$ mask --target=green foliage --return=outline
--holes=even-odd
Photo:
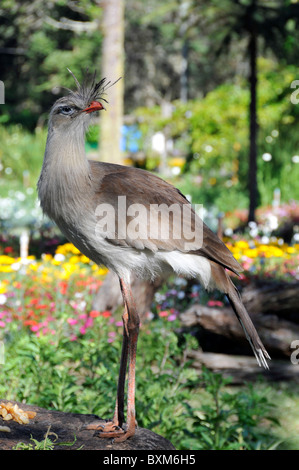
[[[170,439],[178,449],[219,448],[267,448],[269,441],[259,427],[269,408],[269,404],[264,396],[254,393],[254,389],[249,387],[238,394],[230,394],[225,390],[226,382],[219,376],[204,370],[203,380],[209,400],[199,410],[194,405],[196,388],[200,401],[204,395],[198,388],[197,374],[187,359],[187,351],[194,346],[194,338],[187,335],[184,342],[179,342],[176,334],[170,330],[164,319],[156,319],[142,329],[139,341],[136,379],[137,397],[136,407],[139,426],[146,427]],[[0,396],[13,400],[23,401],[50,409],[52,408],[67,412],[94,413],[106,418],[113,414],[120,349],[120,337],[108,345],[107,341],[109,327],[106,319],[98,316],[95,326],[77,341],[71,341],[64,333],[63,322],[54,335],[41,335],[37,337],[24,328],[21,330],[13,325],[5,339],[5,363],[0,370]]]
[[[1,191],[1,186],[7,185],[11,189],[14,184],[19,190],[20,184],[30,186],[35,188],[40,170],[43,158],[46,140],[46,130],[38,129],[33,133],[27,132],[20,124],[6,127],[0,125],[0,160],[1,164],[0,183],[0,193]]]
[[[234,83],[221,85],[210,92],[201,100],[191,101],[187,103],[175,102],[170,116],[163,117],[162,108],[156,107],[150,109],[142,108],[136,111],[136,116],[140,121],[140,127],[145,137],[143,145],[145,149],[150,141],[149,136],[158,131],[163,131],[166,137],[174,140],[174,153],[184,156],[187,161],[185,170],[196,178],[184,175],[178,183],[180,187],[189,187],[188,194],[195,193],[196,198],[192,201],[208,205],[215,204],[221,210],[230,210],[237,205],[245,208],[247,199],[249,138],[248,134],[249,98],[248,83],[240,78]],[[258,179],[260,187],[260,204],[265,205],[271,203],[274,189],[280,188],[283,202],[290,198],[299,199],[298,189],[299,165],[292,161],[292,156],[297,155],[298,109],[290,100],[291,91],[290,85],[296,77],[296,70],[293,66],[282,67],[270,60],[259,59],[258,107],[259,135],[258,160]],[[271,162],[263,161],[263,153],[271,153]]]
[[[279,444],[275,443],[273,438],[267,429],[259,425],[267,418],[274,426],[279,424],[277,420],[271,416],[271,405],[267,398],[267,389],[262,393],[255,391],[254,386],[249,384],[246,389],[236,393],[228,392],[226,387],[230,383],[230,379],[225,379],[219,374],[212,373],[204,367],[202,379],[209,399],[200,409],[195,410],[188,406],[187,411],[193,417],[192,430],[189,438],[184,439],[184,445],[188,447],[190,440],[194,433],[200,435],[200,440],[197,441],[196,450],[206,450],[210,449],[219,450],[253,450],[273,448]]]
[[[44,439],[40,441],[31,437],[30,440],[32,442],[26,443],[20,442],[15,445],[12,450],[53,450],[59,446],[63,446],[72,447],[76,442],[76,436],[74,436],[73,442],[61,442],[57,443],[56,441],[58,437],[56,433],[50,431],[51,426],[49,426]],[[80,446],[77,450],[81,450],[84,446]],[[49,435],[50,436],[54,436],[54,438],[50,439]]]

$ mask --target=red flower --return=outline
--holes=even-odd
[[[92,310],[89,315],[91,316],[89,317],[95,318],[101,315],[101,312],[100,312],[96,310]]]
[[[66,294],[68,286],[68,283],[65,281],[61,281],[59,284],[61,294],[64,295]]]
[[[10,246],[8,246],[4,248],[4,253],[12,253],[13,252],[13,248]]]
[[[159,314],[160,317],[167,317],[169,314],[169,312],[167,311],[160,311]]]
[[[102,312],[102,316],[106,318],[108,318],[112,316],[112,313],[111,312],[107,310],[107,311]]]
[[[29,325],[31,326],[35,326],[39,323],[37,321],[33,320],[25,320],[23,323],[24,325],[29,326]]]

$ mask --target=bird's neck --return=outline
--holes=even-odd
[[[80,199],[87,195],[90,182],[90,168],[85,151],[85,132],[81,127],[71,132],[62,132],[50,128],[49,131],[43,165],[38,185],[38,192],[42,207],[45,213],[55,220],[62,215],[64,210],[72,211],[77,211],[80,206]]]

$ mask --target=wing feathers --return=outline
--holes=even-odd
[[[218,263],[236,273],[241,272],[242,268],[225,245],[202,221],[186,198],[179,190],[155,175],[143,170],[99,162],[90,162],[92,169],[92,180],[95,187],[95,204],[108,203],[114,207],[115,215],[115,236],[107,236],[110,242],[117,245],[129,246],[142,250],[142,249],[172,251],[176,250],[195,254],[206,257]],[[125,199],[126,208],[131,207],[124,220],[124,210],[119,210],[118,200],[122,195]],[[125,224],[126,228],[124,238],[120,232]]]

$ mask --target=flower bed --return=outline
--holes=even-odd
[[[91,308],[93,296],[100,287],[107,270],[96,265],[83,255],[71,243],[67,243],[58,247],[54,256],[45,253],[40,260],[31,255],[25,259],[15,258],[6,254],[0,256],[0,331],[6,329],[12,321],[29,329],[36,335],[54,334],[57,329],[57,324],[72,341],[85,334],[88,329],[93,327],[94,323],[98,317],[106,318],[111,327],[107,338],[108,342],[112,342],[116,334],[117,328],[123,324],[114,319],[109,311],[99,312]],[[290,246],[278,240],[273,240],[266,244],[256,240],[226,240],[227,245],[244,269],[240,279],[248,284],[252,277],[281,278],[290,281],[299,279],[299,244]],[[178,279],[170,288],[166,287],[161,293],[156,294],[155,313],[168,321],[176,320],[178,312],[186,307],[189,301],[184,291],[185,285],[183,279]],[[199,292],[195,284],[190,293],[191,301],[197,299]],[[213,299],[206,297],[208,305],[218,302],[218,307],[222,304],[221,300]]]
[[[280,278],[288,281],[299,280],[299,244],[289,245],[284,243],[282,239],[277,239],[273,237],[268,243],[264,243],[263,240],[251,239],[250,241],[242,240],[227,240],[226,243],[228,247],[244,269],[244,273],[241,275],[241,279],[250,281],[250,277],[255,276],[267,278]]]

